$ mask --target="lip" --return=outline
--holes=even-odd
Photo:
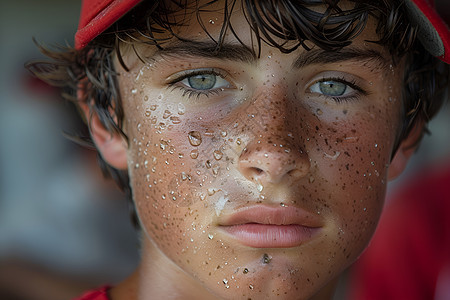
[[[322,226],[322,222],[317,216],[302,209],[293,206],[275,207],[264,205],[256,205],[242,208],[229,215],[222,216],[219,221],[219,227],[228,234],[246,246],[257,248],[287,248],[299,246],[312,239],[320,230]]]

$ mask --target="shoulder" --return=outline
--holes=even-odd
[[[108,290],[111,288],[108,286],[103,286],[103,287],[93,290],[89,291],[84,293],[81,297],[73,299],[74,300],[110,300],[108,296]]]

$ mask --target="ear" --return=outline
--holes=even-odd
[[[107,130],[100,120],[98,114],[90,110],[90,106],[84,101],[79,101],[79,106],[82,112],[83,112],[88,124],[91,136],[95,144],[103,159],[111,166],[119,170],[127,170],[127,143],[123,136],[119,133]],[[78,90],[78,99],[83,99],[82,91]]]
[[[417,142],[421,137],[423,133],[424,124],[422,122],[418,122],[411,131],[407,137],[407,138],[402,141],[399,146],[390,164],[388,172],[388,180],[392,180],[398,177],[405,169],[410,158],[417,148],[418,144]]]

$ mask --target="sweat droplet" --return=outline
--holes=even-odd
[[[160,143],[160,148],[161,150],[165,150],[168,145],[168,142],[164,140],[161,140]]]
[[[133,94],[136,94],[137,92],[137,88],[136,90],[135,88],[131,90],[132,95]]]
[[[258,183],[257,186],[257,190],[260,192],[264,191],[263,190],[263,186],[262,185]]]
[[[243,274],[247,274],[249,271],[246,267],[245,269],[244,267]]]
[[[170,119],[171,120],[173,124],[177,124],[181,123],[181,122],[180,118],[175,116],[171,116]]]
[[[317,109],[316,112],[316,114],[320,116],[321,114],[322,116],[323,112],[321,109]]]
[[[183,173],[182,171],[181,176],[182,181],[186,181],[188,178],[190,181],[190,175],[187,175],[184,171]]]
[[[165,110],[163,115],[163,119],[167,119],[170,115],[171,116],[172,113],[168,110]]]
[[[192,159],[196,159],[197,158],[199,153],[197,149],[195,149],[190,152],[190,156]]]
[[[206,168],[210,169],[211,168],[211,164],[210,160],[207,160],[205,163]]]
[[[158,106],[154,104],[150,106],[150,110],[153,111],[155,111],[157,107]]]
[[[178,113],[179,115],[183,115],[185,112],[185,106],[181,103],[179,103],[178,106]]]
[[[188,135],[189,141],[192,146],[198,146],[202,143],[202,139],[201,134],[197,131],[190,131]]]
[[[262,263],[265,264],[271,263],[270,262],[272,258],[270,257],[272,256],[267,255],[269,254],[264,254],[262,259]]]
[[[213,234],[208,234],[208,237],[211,241],[214,237]]]
[[[212,171],[214,175],[218,175],[220,167],[218,165],[214,165],[212,168]]]
[[[223,157],[223,153],[219,150],[215,150],[213,154],[215,159],[218,160],[219,160]]]

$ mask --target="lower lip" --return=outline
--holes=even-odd
[[[319,230],[319,228],[312,228],[294,224],[290,225],[281,225],[259,224],[250,223],[248,224],[243,224],[227,226],[222,227],[226,232],[238,240],[244,245],[256,248],[286,248],[299,246],[312,238]]]

